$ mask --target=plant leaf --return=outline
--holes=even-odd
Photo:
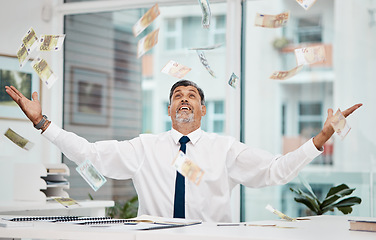
[[[295,201],[299,203],[301,203],[305,205],[311,210],[317,214],[320,215],[320,209],[319,211],[318,206],[314,206],[316,205],[311,201],[305,198],[296,198],[298,197],[294,198]]]
[[[319,208],[320,203],[318,199],[311,196],[299,189],[298,190],[290,188],[290,190],[294,192],[300,196],[293,199],[297,202],[299,202],[305,204],[307,207],[317,214],[321,214],[320,207]]]
[[[321,209],[324,211],[327,211],[336,207],[339,209],[340,208],[346,207],[350,207],[354,205],[359,204],[361,203],[361,199],[358,197],[351,197],[344,199],[336,203],[332,204],[329,205]]]
[[[333,203],[342,197],[348,195],[352,194],[352,192],[356,189],[354,188],[352,189],[343,189],[339,191],[332,194],[332,195],[327,194],[327,196],[324,200],[320,206],[322,208],[323,208]],[[328,196],[329,195],[329,198]]]
[[[330,189],[325,198],[327,198],[332,195],[334,195],[339,192],[345,189],[349,189],[349,187],[345,184],[340,184],[340,185],[333,187]]]
[[[338,210],[342,212],[342,213],[346,215],[347,214],[351,213],[353,209],[352,208],[351,206],[347,207],[338,207]]]

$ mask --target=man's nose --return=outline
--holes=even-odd
[[[182,104],[184,102],[188,102],[188,101],[185,97],[181,100]]]

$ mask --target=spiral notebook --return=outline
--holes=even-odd
[[[21,217],[3,218],[4,220],[16,222],[44,221],[53,222],[66,222],[85,221],[101,221],[111,219],[110,217],[90,217],[70,216],[23,216]]]

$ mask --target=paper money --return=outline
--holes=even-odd
[[[326,53],[325,54],[325,49],[323,45],[318,45],[320,46],[307,47],[305,48],[295,49],[295,54],[297,65],[307,64],[311,64],[325,61]]]
[[[203,28],[208,29],[210,26],[211,12],[209,2],[208,0],[198,0],[201,7],[202,13],[202,24]]]
[[[171,60],[162,68],[161,72],[178,78],[183,78],[190,70],[191,72],[191,68],[185,66],[176,62],[176,61]]]
[[[74,205],[79,205],[78,202],[77,202],[73,199],[72,198],[56,197],[52,197],[53,199],[63,205],[64,207],[69,208],[69,206]]]
[[[199,185],[200,182],[203,176],[204,172],[199,166],[189,159],[186,156],[182,151],[179,151],[179,152],[173,163],[173,165],[180,174],[181,174],[197,185]]]
[[[91,161],[87,160],[86,161],[79,165],[76,169],[76,170],[85,180],[92,188],[95,192],[96,191],[107,182],[106,178],[92,165]]]
[[[210,46],[204,47],[190,48],[187,50],[212,50],[218,48],[224,44],[222,43],[218,44],[217,44]]]
[[[288,221],[296,221],[296,219],[294,218],[292,218],[279,211],[275,209],[270,205],[268,204],[265,208],[271,212],[279,216],[279,217]]]
[[[57,77],[53,72],[45,60],[39,57],[36,58],[36,59],[31,62],[32,66],[35,71],[41,79],[43,83],[45,83],[48,88],[50,89],[57,79]]]
[[[35,50],[39,45],[38,39],[34,30],[32,29],[34,28],[30,28],[26,34],[24,36],[22,42],[26,48],[29,53],[29,54]]]
[[[137,45],[138,53],[138,58],[142,56],[143,55],[157,44],[158,40],[158,38],[159,28],[158,28],[147,35],[143,38],[138,41],[138,47]]]
[[[267,28],[277,28],[285,26],[287,24],[289,17],[289,11],[276,15],[269,15],[257,13],[256,12],[255,25],[256,26]]]
[[[317,1],[315,0],[296,0],[296,2],[297,2],[306,10],[307,10]]]
[[[199,50],[196,50],[197,53],[200,60],[203,65],[207,70],[214,78],[216,77],[214,73],[210,67],[203,51]]]
[[[39,39],[40,45],[41,46],[37,49],[40,51],[57,51],[61,50],[63,42],[64,42],[65,36],[64,34],[60,35],[41,35]]]
[[[30,57],[30,55],[26,48],[24,44],[21,44],[21,45],[17,52],[17,56],[20,64],[21,69],[29,59]]]
[[[228,82],[229,85],[235,89],[239,80],[239,79],[233,72]]]
[[[331,124],[334,130],[341,138],[342,139],[344,139],[346,135],[347,135],[351,128],[347,123],[346,118],[345,118],[340,110],[341,109],[338,109],[332,121],[331,120]]]
[[[8,128],[8,129],[4,134],[5,136],[18,146],[26,150],[30,150],[34,145],[35,144],[31,142],[25,138],[24,138],[15,132],[10,128]]]
[[[132,30],[135,37],[136,37],[147,27],[160,15],[160,10],[159,12],[158,4],[156,4],[146,12],[136,23],[133,27]]]
[[[303,65],[300,65],[288,71],[277,71],[273,72],[273,73],[270,77],[270,79],[274,79],[283,80],[290,78],[297,74],[303,67]]]

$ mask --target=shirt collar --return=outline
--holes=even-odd
[[[202,134],[202,132],[201,128],[198,128],[198,129],[192,132],[187,135],[189,137],[190,141],[193,145],[195,145],[197,141],[198,141]],[[178,144],[180,139],[183,135],[183,134],[172,128],[171,131],[171,136],[176,144]]]

